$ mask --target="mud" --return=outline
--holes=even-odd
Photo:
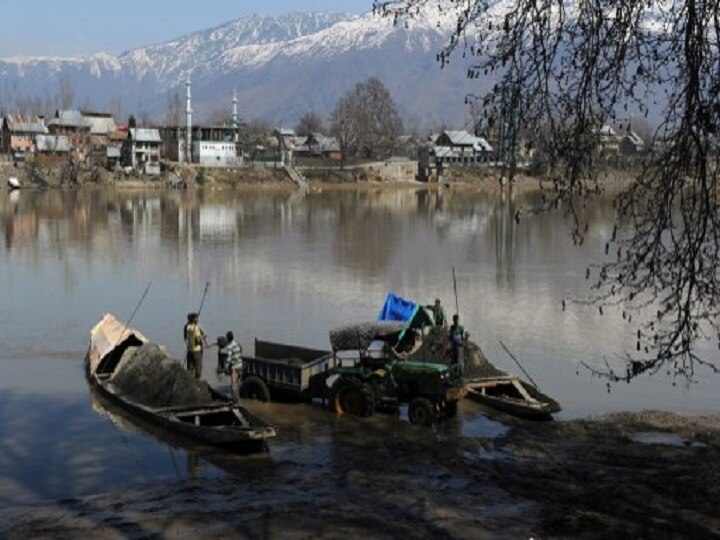
[[[472,422],[485,410],[468,401],[462,403],[459,420],[431,430],[416,428],[391,417],[377,416],[369,419],[337,418],[328,412],[311,405],[252,404],[258,414],[278,417],[280,434],[267,456],[249,459],[210,449],[195,448],[187,452],[188,468],[199,461],[211,463],[227,471],[224,479],[194,479],[136,487],[90,497],[62,500],[10,512],[0,510],[0,536],[12,538],[48,537],[139,538],[171,537],[186,538],[246,537],[261,538],[583,538],[662,537],[704,538],[720,535],[719,495],[720,417],[684,417],[660,412],[625,413],[592,420],[529,424],[498,416],[511,428],[503,435],[463,436],[460,422]],[[689,442],[682,446],[634,443],[633,433],[652,430],[679,434]],[[312,422],[301,421],[312,413]]]

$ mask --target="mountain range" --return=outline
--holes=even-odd
[[[397,25],[389,18],[370,13],[358,15],[296,13],[283,16],[251,16],[164,43],[135,49],[116,56],[102,53],[73,58],[35,57],[0,58],[0,106],[10,111],[19,97],[51,101],[64,81],[69,81],[74,91],[75,105],[90,104],[97,109],[108,109],[121,103],[124,114],[146,115],[158,120],[165,118],[171,97],[176,93],[183,99],[185,77],[190,73],[193,81],[193,107],[200,120],[220,109],[230,111],[233,92],[237,91],[241,115],[245,120],[261,119],[291,127],[305,112],[314,111],[326,117],[341,97],[357,83],[373,76],[381,80],[391,92],[406,123],[412,127],[427,128],[444,124],[462,127],[470,120],[463,98],[468,93],[481,91],[484,81],[468,80],[463,62],[453,62],[442,70],[435,55],[447,41],[456,21],[451,14],[430,10],[412,20]]]

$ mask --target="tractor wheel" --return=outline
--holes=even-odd
[[[337,414],[342,415],[346,414],[352,416],[372,416],[374,409],[374,403],[369,392],[361,382],[351,378],[340,378],[332,387],[330,395],[330,401],[331,405]]]
[[[434,407],[432,402],[425,398],[419,397],[412,400],[409,405],[409,419],[412,424],[430,426],[435,422],[436,416]]]
[[[265,402],[270,401],[270,393],[266,383],[260,378],[256,376],[249,376],[242,380],[240,388],[240,397],[254,399]]]
[[[444,414],[446,418],[451,418],[457,416],[458,406],[458,401],[445,401],[444,404]]]

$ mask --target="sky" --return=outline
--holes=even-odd
[[[256,13],[275,15],[296,12],[333,12],[362,13],[372,9],[372,0],[113,0],[34,0],[30,2],[3,2],[0,14],[0,57],[25,56],[67,56],[100,52],[115,54],[138,47],[163,42],[186,34],[220,25],[226,22]]]

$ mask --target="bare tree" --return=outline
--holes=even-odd
[[[324,122],[321,116],[316,111],[308,111],[300,119],[295,129],[295,133],[300,136],[307,136],[313,133],[323,133],[325,129]]]
[[[73,82],[66,76],[64,75],[59,78],[58,85],[57,104],[59,109],[66,110],[71,108],[75,99],[75,88]]]
[[[116,96],[111,100],[110,104],[109,109],[112,114],[114,118],[119,119],[124,116],[124,111],[122,102],[122,98]]]
[[[332,133],[338,138],[344,155],[354,155],[368,158],[380,153],[386,154],[394,148],[398,137],[402,131],[402,123],[393,98],[383,84],[377,78],[370,78],[366,81],[359,83],[339,101],[331,115]]]
[[[611,379],[618,380],[661,369],[691,378],[698,363],[720,373],[719,355],[704,359],[697,354],[698,340],[720,341],[720,155],[717,136],[720,131],[720,6],[717,1],[601,0],[590,2],[566,2],[562,0],[516,0],[499,4],[480,0],[403,0],[374,3],[375,9],[400,21],[429,14],[426,9],[438,5],[457,20],[451,37],[437,58],[444,67],[454,55],[469,58],[468,78],[492,77],[498,82],[481,100],[489,114],[499,115],[509,101],[522,108],[522,124],[531,133],[548,126],[547,150],[554,165],[545,199],[548,207],[564,206],[573,222],[573,239],[582,243],[587,229],[579,207],[602,190],[593,172],[601,126],[635,110],[640,116],[657,115],[660,123],[650,142],[651,150],[640,172],[616,201],[617,227],[605,249],[611,261],[588,269],[599,309],[608,304],[626,306],[623,316],[630,323],[632,310],[655,316],[637,324],[637,350],[627,355],[627,373],[599,370]]]
[[[179,126],[182,120],[183,108],[183,104],[179,94],[176,90],[175,92],[168,94],[168,107],[165,122],[167,126]]]

